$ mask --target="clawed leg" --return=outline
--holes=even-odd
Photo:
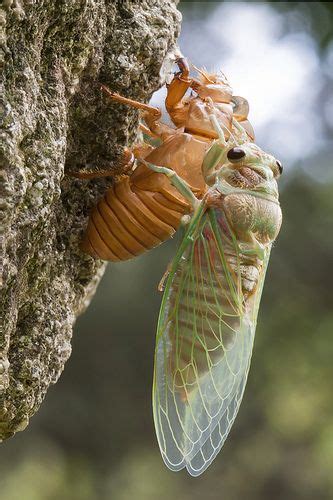
[[[83,172],[68,172],[67,175],[77,178],[86,180],[105,177],[110,177],[108,176],[115,177],[114,169],[111,170],[95,171],[91,172],[87,171]],[[125,147],[123,155],[119,163],[120,168],[121,166],[123,174],[129,173],[133,167],[135,159],[133,152],[129,149]]]
[[[224,133],[215,115],[213,113],[210,118],[215,130],[217,133],[219,138],[214,142],[205,155],[202,164],[202,170],[203,176],[208,186],[214,184],[216,175],[215,170],[218,165],[222,163],[226,156],[226,152],[227,143],[225,138]]]
[[[172,81],[167,87],[167,95],[165,103],[167,110],[174,122],[178,126],[182,126],[186,119],[188,109],[183,102],[183,98],[186,92],[191,85],[192,80],[189,76],[190,69],[187,60],[181,56],[176,62],[180,71],[174,77]],[[163,140],[175,133],[175,130],[167,125],[160,122],[161,116],[161,111],[157,108],[147,104],[128,98],[122,96],[112,91],[104,85],[101,85],[101,90],[113,100],[126,105],[139,109],[143,111],[143,118],[147,127],[142,127],[145,133],[153,137],[157,137]]]
[[[152,106],[120,95],[115,92],[111,91],[109,88],[104,85],[101,85],[101,90],[104,92],[113,100],[129,106],[149,112],[157,116],[161,116],[161,112],[159,109]]]
[[[154,139],[158,138],[158,135],[154,133],[153,132],[151,129],[144,124],[140,122],[139,127],[141,131],[152,139]]]
[[[145,133],[153,137],[157,137],[162,139],[162,140],[174,134],[176,131],[167,125],[160,122],[161,114],[160,109],[152,106],[120,95],[112,91],[105,86],[101,84],[101,90],[107,94],[111,99],[118,102],[135,108],[144,111],[143,115],[142,115],[147,127],[143,126]]]
[[[188,110],[183,101],[183,99],[187,91],[191,87],[192,80],[189,76],[190,69],[187,60],[181,57],[176,62],[180,71],[176,73],[172,81],[167,87],[167,95],[165,103],[166,108],[174,123],[178,126],[182,126],[186,120]]]

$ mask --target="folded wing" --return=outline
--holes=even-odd
[[[211,209],[202,215],[197,225],[190,228],[172,267],[166,286],[158,325],[153,394],[154,417],[158,440],[164,461],[169,468],[176,471],[185,467],[192,476],[200,475],[210,464],[224,443],[237,414],[246,383],[252,351],[257,313],[266,263],[262,263],[257,267],[250,263],[246,264],[239,252],[237,243],[228,226],[223,213]]]

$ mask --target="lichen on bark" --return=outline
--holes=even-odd
[[[66,171],[107,169],[116,174],[120,173],[118,160],[125,146],[135,138],[137,127],[137,112],[123,106],[112,105],[101,94],[97,83],[101,82],[123,94],[145,102],[163,82],[163,75],[171,63],[179,28],[180,16],[176,8],[177,0],[127,0],[15,1],[7,0],[1,12],[0,22],[6,30],[3,46],[4,62],[4,119],[2,133],[2,200],[1,204],[2,248],[1,258],[3,287],[1,297],[2,330],[0,340],[0,439],[7,438],[25,427],[40,405],[50,384],[56,382],[71,351],[72,326],[78,314],[86,308],[104,271],[105,264],[82,253],[79,249],[79,242],[87,221],[89,210],[113,179],[78,181],[66,175]]]

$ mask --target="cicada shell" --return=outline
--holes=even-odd
[[[173,129],[159,122],[159,110],[107,91],[113,99],[143,109],[145,113],[144,131],[154,139],[159,138],[162,143],[156,147],[139,145],[132,149],[138,164],[131,175],[121,178],[105,195],[91,215],[83,246],[88,253],[109,260],[127,260],[168,239],[177,230],[184,215],[190,215],[190,221],[177,253],[170,266],[162,302],[157,332],[153,390],[153,408],[156,431],[162,456],[167,466],[175,472],[185,467],[192,476],[200,475],[210,464],[224,444],[239,409],[248,376],[260,300],[271,247],[279,231],[282,219],[276,181],[282,171],[281,163],[254,144],[254,132],[248,120],[248,102],[243,98],[235,96],[226,80],[199,69],[200,80],[191,79],[186,61],[182,59],[178,62],[180,70],[168,88],[166,107],[177,129]],[[195,90],[194,96],[184,97],[188,88]]]
[[[245,99],[233,96],[231,87],[222,79],[216,76],[206,77],[202,71],[200,82],[189,77],[185,60],[180,60],[179,65],[181,70],[174,78],[167,90],[166,107],[176,128],[169,127],[159,121],[160,113],[158,109],[119,95],[102,86],[103,90],[114,100],[143,110],[145,125],[142,126],[145,133],[160,144],[155,147],[145,144],[136,144],[132,149],[132,154],[125,154],[125,159],[132,167],[133,157],[137,158],[135,168],[129,175],[121,176],[92,210],[81,248],[92,256],[111,261],[119,261],[131,259],[160,244],[174,235],[179,228],[182,217],[192,211],[191,205],[172,184],[165,175],[151,171],[143,160],[172,169],[189,185],[193,193],[199,198],[203,196],[207,188],[201,169],[203,158],[217,136],[209,117],[212,106],[227,139],[233,130],[233,120],[237,120],[242,124],[247,124],[248,133],[247,139],[253,140],[253,134],[247,120],[248,107]],[[188,98],[183,96],[187,90],[193,87],[197,93]]]

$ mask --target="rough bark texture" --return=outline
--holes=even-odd
[[[3,290],[1,306],[3,325],[0,341],[0,439],[6,439],[25,427],[40,405],[50,384],[56,382],[71,351],[72,327],[76,317],[87,306],[104,271],[104,264],[83,254],[77,247],[86,224],[89,210],[112,180],[79,181],[66,176],[66,170],[88,170],[108,168],[118,174],[117,160],[123,149],[135,136],[137,128],[137,112],[111,103],[101,94],[97,82],[102,82],[124,95],[147,101],[163,81],[163,74],[170,65],[179,28],[180,16],[176,9],[177,0],[130,0],[126,1],[88,0],[55,1],[49,0],[6,0],[0,19],[7,32],[4,45],[5,69],[5,115],[3,133],[3,201],[1,205],[3,235]]]

